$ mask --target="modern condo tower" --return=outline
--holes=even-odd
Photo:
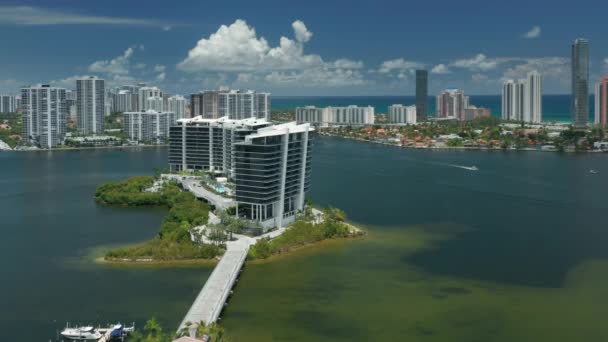
[[[416,70],[416,121],[421,122],[425,120],[428,114],[428,70]]]
[[[95,134],[104,134],[105,94],[105,80],[92,76],[76,80],[77,121],[78,131],[82,134],[86,135]]]
[[[231,119],[237,120],[251,118],[270,118],[270,94],[252,91],[230,90],[222,87],[220,90],[204,90],[199,93],[191,95],[191,104],[192,116],[200,116],[204,118],[215,119],[227,116]]]
[[[375,121],[374,107],[369,106],[365,107],[351,105],[344,107],[333,107],[317,108],[313,106],[299,107],[296,108],[296,119],[298,123],[310,123],[317,127],[340,126],[351,126],[373,125]]]
[[[26,87],[21,89],[21,94],[23,110],[23,119],[22,138],[24,143],[38,145],[44,148],[51,148],[61,143],[66,131],[66,118],[67,114],[66,99],[66,90],[62,88],[57,88],[46,85],[32,87]]]
[[[0,95],[0,113],[12,113],[16,111],[16,103],[15,96],[9,95]]]
[[[508,120],[519,121],[523,120],[524,108],[525,80],[508,80],[503,83],[502,98],[502,120]]]
[[[151,110],[143,112],[125,112],[123,115],[123,130],[126,136],[130,139],[138,142],[155,143],[159,144],[168,140],[169,136],[170,127],[176,124],[176,114],[172,112],[159,112]]]
[[[232,120],[225,117],[218,119],[195,118],[178,120],[178,125],[171,128],[169,151],[169,163],[171,170],[204,170],[224,175],[234,182],[238,215],[261,223],[265,229],[272,227],[281,227],[285,224],[294,220],[296,212],[304,207],[305,194],[310,187],[310,167],[312,140],[310,134],[313,130],[308,123],[304,124],[290,123],[274,125],[264,119],[251,118],[242,120]]]
[[[388,122],[392,124],[415,124],[417,119],[417,106],[405,106],[398,104],[393,105],[389,106],[388,118]]]
[[[602,127],[606,128],[608,124],[608,77],[605,75],[603,75],[600,82],[597,83],[595,89],[595,118],[594,123]]]
[[[180,95],[175,95],[168,98],[168,100],[167,111],[175,113],[177,119],[182,119],[186,117],[186,98]]]
[[[444,118],[451,117],[455,118],[459,120],[464,120],[465,110],[469,104],[469,97],[464,95],[464,91],[457,89],[445,89],[441,94],[436,96],[436,116],[440,118]]]
[[[588,120],[589,100],[588,90],[589,84],[589,45],[588,40],[579,38],[575,40],[572,46],[571,69],[571,86],[572,90],[571,105],[572,123],[575,128],[583,128],[587,127]]]
[[[164,111],[163,100],[163,92],[157,87],[149,87],[140,87],[138,90],[138,105],[139,111],[145,111],[151,109],[157,111]]]
[[[515,80],[511,79],[503,82],[502,99],[502,119],[506,120],[521,121],[531,123],[541,123],[542,119],[542,77],[536,70],[528,73],[526,79]]]
[[[524,106],[523,119],[525,122],[536,123],[542,123],[542,75],[536,71],[533,71],[528,73],[524,87]]]

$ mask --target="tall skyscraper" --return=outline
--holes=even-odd
[[[459,120],[464,120],[465,110],[469,105],[469,100],[468,96],[465,96],[463,90],[455,89],[445,89],[441,94],[436,96],[436,116],[442,118],[453,117]]]
[[[76,80],[77,123],[78,131],[82,134],[86,135],[93,134],[104,134],[105,96],[105,80],[92,76],[90,77]]]
[[[575,128],[583,128],[587,127],[589,106],[588,102],[589,98],[588,90],[589,84],[589,45],[588,40],[579,38],[575,40],[572,46],[571,68],[572,76],[571,82],[572,82],[571,88],[572,92],[571,103],[572,122]]]
[[[523,119],[525,122],[536,123],[542,123],[542,75],[536,71],[533,71],[528,73],[524,87],[524,108]]]
[[[503,83],[502,98],[502,119],[507,120],[522,121],[524,118],[524,110],[525,80],[508,80]]]
[[[51,148],[61,143],[64,137],[66,130],[66,118],[67,114],[66,97],[66,89],[51,87],[47,85],[33,87],[25,87],[21,89],[22,93],[23,119],[22,138],[24,143],[29,144],[38,145],[44,148]]]
[[[594,122],[602,127],[606,128],[608,124],[608,77],[605,75],[603,75],[600,82],[597,83],[595,89],[595,118]]]
[[[157,111],[162,111],[164,110],[163,92],[157,87],[148,87],[144,86],[139,88],[138,93],[138,99],[139,103],[138,108],[139,111],[145,111],[151,109]]]
[[[15,96],[9,95],[0,95],[0,113],[12,113],[16,111],[16,103]]]
[[[416,122],[421,122],[425,120],[428,114],[428,70],[416,70]]]
[[[181,119],[186,118],[186,100],[183,96],[179,95],[175,95],[168,98],[168,106],[167,111],[175,113],[176,117],[176,119]]]

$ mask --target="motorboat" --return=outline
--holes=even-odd
[[[592,174],[596,174],[599,173],[595,170],[592,169],[588,171],[590,172],[588,173]]]
[[[91,326],[75,327],[71,327],[67,326],[60,334],[65,338],[71,340],[91,340],[98,341],[103,335],[100,333]]]

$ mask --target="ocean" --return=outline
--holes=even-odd
[[[272,107],[275,109],[292,109],[301,106],[315,106],[319,107],[332,106],[344,106],[349,105],[370,106],[374,107],[376,113],[387,113],[390,105],[394,104],[415,105],[415,96],[276,96],[272,98]],[[543,121],[552,122],[570,122],[570,95],[543,95]],[[479,106],[489,108],[493,116],[501,117],[501,95],[470,95],[470,105]],[[594,105],[594,98],[592,95],[589,101],[590,105],[589,116],[590,122],[593,122]],[[429,97],[429,112],[435,113],[435,97]]]

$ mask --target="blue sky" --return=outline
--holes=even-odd
[[[157,85],[169,92],[185,94],[222,85],[270,91],[276,95],[410,95],[414,93],[413,70],[422,66],[430,70],[430,94],[447,87],[460,87],[470,94],[499,94],[502,79],[522,77],[529,70],[543,72],[545,93],[569,93],[569,64],[570,44],[577,37],[589,38],[591,48],[591,78],[596,81],[608,68],[608,25],[604,25],[608,3],[595,0],[561,1],[453,1],[438,0],[430,1],[237,1],[84,1],[80,0],[30,1],[0,0],[0,28],[3,48],[0,52],[0,92],[17,93],[21,85],[47,82],[73,89],[75,77],[94,74],[107,79],[112,85],[129,84],[141,81]]]

